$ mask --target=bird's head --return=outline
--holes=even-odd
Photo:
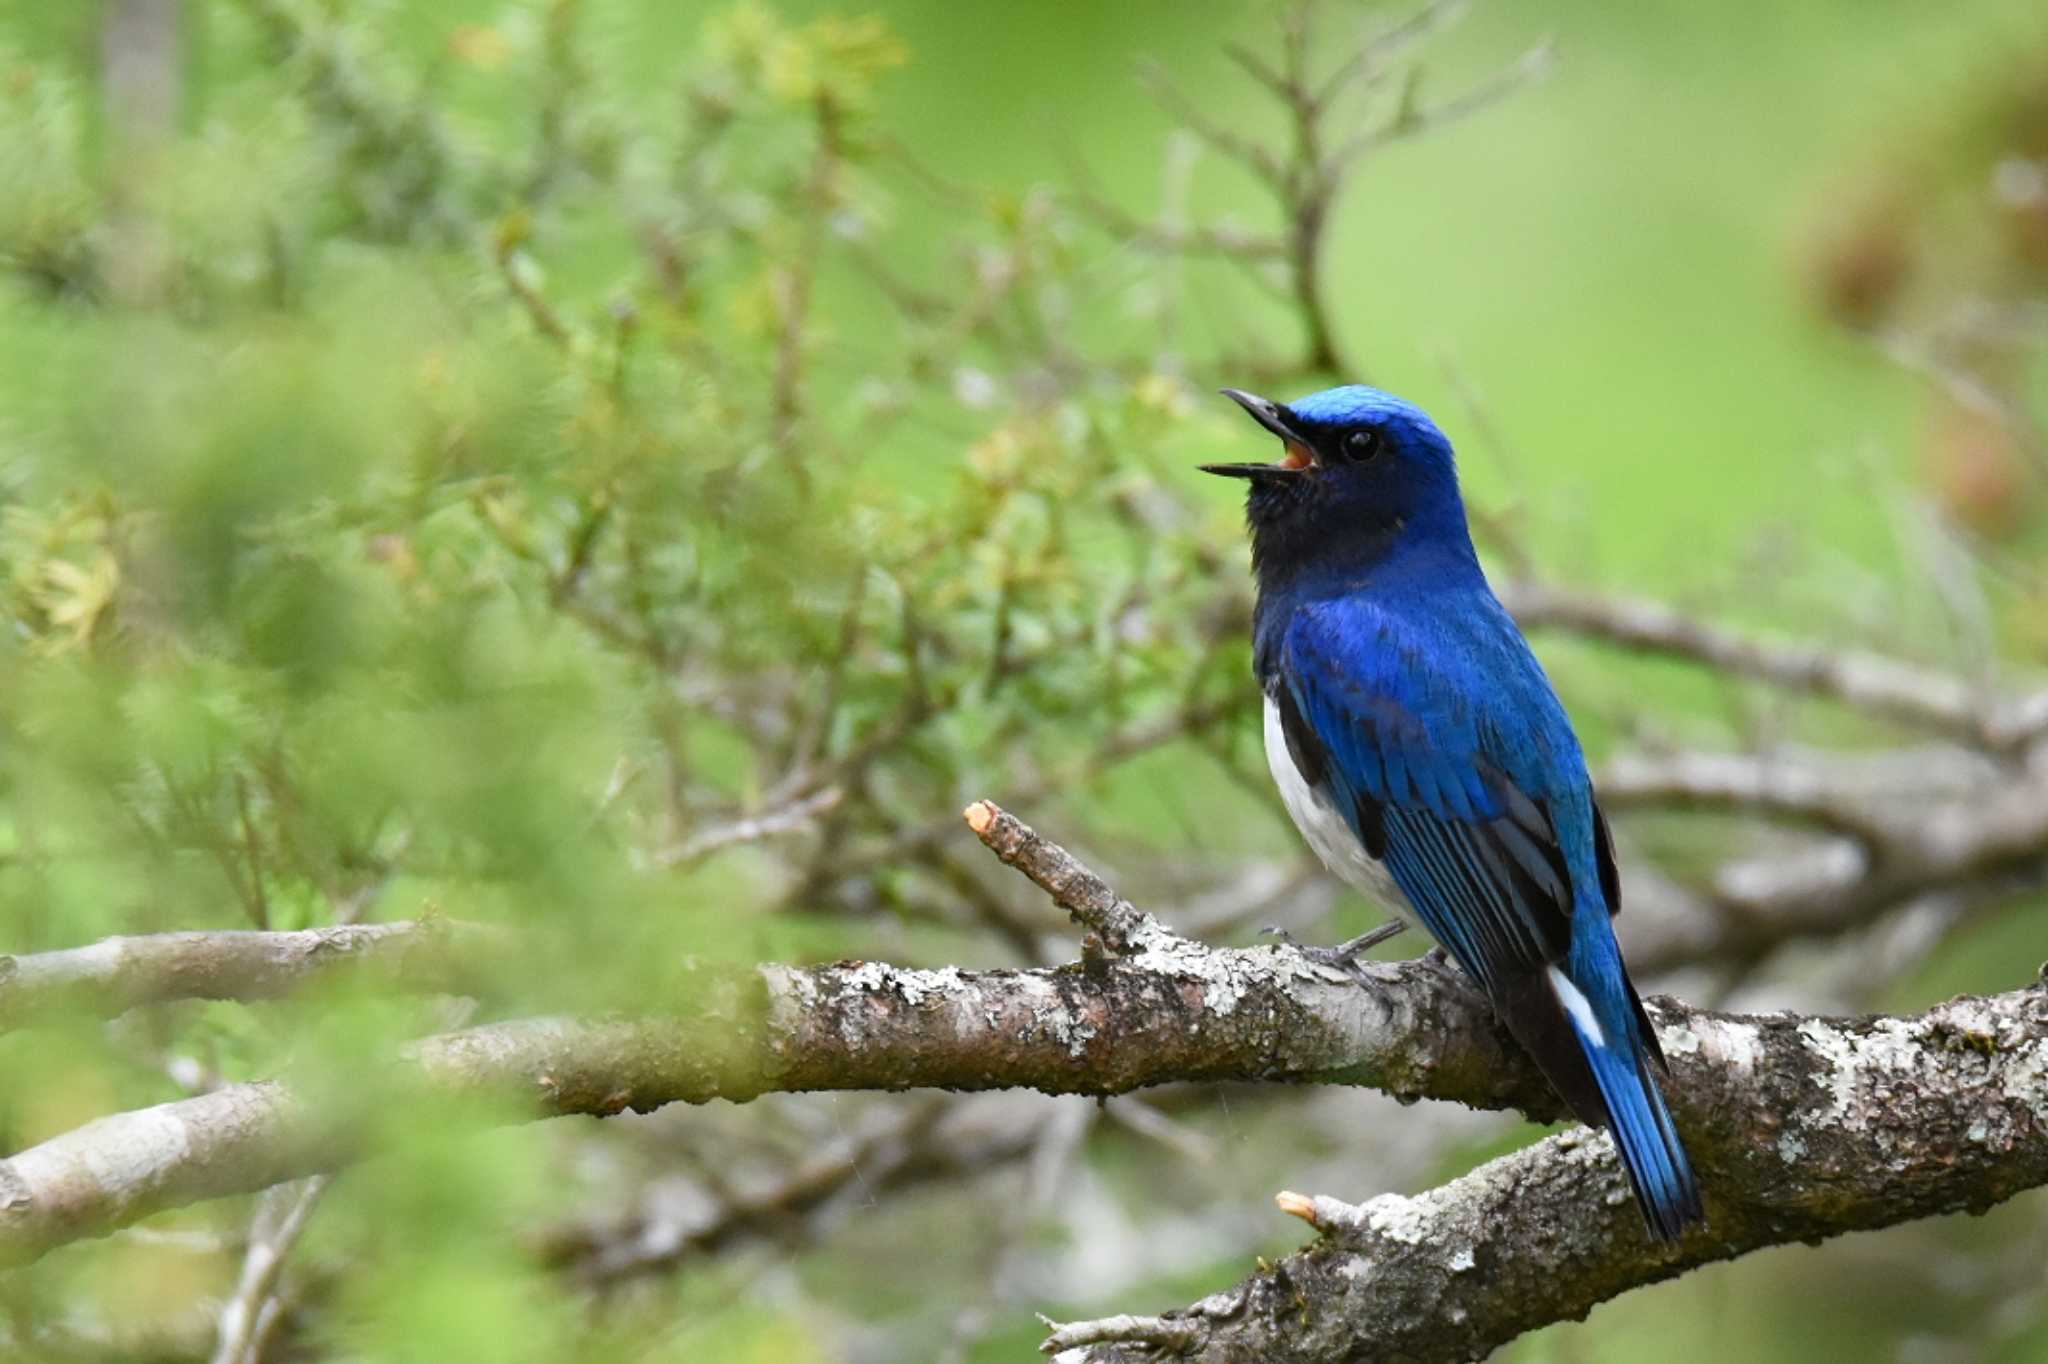
[[[1234,389],[1222,390],[1283,444],[1281,457],[1275,462],[1203,465],[1203,471],[1248,480],[1247,516],[1252,532],[1254,561],[1262,576],[1317,564],[1346,568],[1383,555],[1404,542],[1470,548],[1450,442],[1427,414],[1413,404],[1367,385],[1349,385],[1323,390],[1285,405]]]

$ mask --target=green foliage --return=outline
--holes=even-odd
[[[960,943],[956,853],[892,851],[984,790],[1056,800],[1126,734],[1195,706],[1243,705],[1240,615],[1212,602],[1228,522],[1191,504],[1179,468],[1192,404],[1179,384],[1050,350],[1038,313],[1073,264],[1072,229],[1046,207],[928,186],[877,125],[874,91],[907,53],[874,17],[789,22],[758,6],[716,16],[663,99],[630,111],[600,94],[574,0],[528,6],[502,28],[459,29],[443,60],[535,81],[539,120],[479,126],[442,107],[434,72],[396,58],[372,24],[299,0],[250,0],[207,10],[209,48],[253,60],[214,68],[190,133],[144,153],[88,131],[92,92],[61,65],[5,56],[0,150],[14,193],[0,213],[7,307],[48,330],[39,387],[72,399],[33,409],[7,431],[0,579],[9,685],[0,696],[0,914],[11,951],[68,946],[113,932],[444,914],[516,924],[548,967],[494,1006],[600,1010],[661,1000],[682,956],[847,950],[879,911],[942,952]],[[579,1327],[510,1230],[547,1181],[545,1141],[447,1142],[432,1112],[394,1109],[403,1152],[366,1170],[320,1237],[354,1263],[317,1331],[342,1358],[572,1358]],[[416,1006],[328,996],[280,1007],[175,1009],[150,1028],[79,1035],[56,1070],[14,1038],[0,1127],[11,1150],[94,1113],[175,1096],[181,1077],[292,1074],[308,1086],[376,1084],[376,1058],[436,1023]],[[874,253],[911,196],[943,195],[965,258],[930,283],[897,279]],[[811,1350],[785,1321],[712,1314],[677,1339],[677,1357],[789,1358]],[[814,803],[772,848],[726,832],[737,819]],[[950,460],[912,433],[942,427]]]

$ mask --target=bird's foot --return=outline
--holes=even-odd
[[[1364,953],[1404,931],[1407,926],[1403,920],[1394,918],[1357,937],[1329,947],[1315,946],[1300,943],[1291,933],[1276,925],[1270,925],[1260,931],[1266,934],[1276,936],[1315,962],[1363,979],[1361,959]]]

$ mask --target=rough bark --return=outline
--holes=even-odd
[[[1317,964],[1290,946],[1213,950],[1160,931],[1154,946],[1124,958],[1036,971],[915,970],[871,962],[729,970],[693,966],[680,970],[671,1014],[611,1020],[536,1019],[494,1024],[422,1040],[380,1077],[356,1076],[345,1092],[305,1098],[283,1081],[258,1082],[98,1120],[0,1163],[0,1264],[21,1263],[71,1239],[104,1234],[157,1210],[318,1172],[353,1156],[370,1109],[443,1100],[493,1101],[483,1120],[649,1110],[672,1102],[745,1101],[767,1091],[1033,1088],[1048,1093],[1114,1094],[1171,1081],[1256,1079],[1365,1084],[1407,1097],[1433,1097],[1554,1114],[1557,1102],[1496,1027],[1484,1002],[1450,971],[1419,963],[1369,965],[1356,978]]]
[[[1282,1205],[1313,1222],[1323,1234],[1316,1244],[1181,1312],[1063,1325],[1046,1342],[1068,1364],[1125,1364],[1162,1357],[1299,1364],[1388,1359],[1475,1360],[1524,1332],[1586,1312],[1622,1291],[1753,1250],[1959,1210],[1979,1211],[2048,1179],[2048,989],[2037,986],[1995,997],[1957,999],[1915,1018],[1738,1017],[1662,1009],[1660,1031],[1672,1061],[1674,1106],[1707,1188],[1709,1224],[1669,1249],[1648,1242],[1607,1136],[1573,1128],[1415,1197],[1387,1193],[1356,1206],[1328,1197],[1282,1196]]]

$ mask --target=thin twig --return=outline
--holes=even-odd
[[[969,805],[962,814],[972,831],[1002,861],[1020,871],[1082,925],[1096,934],[1109,949],[1121,953],[1136,949],[1141,941],[1165,932],[1155,920],[1137,910],[1064,848],[1039,836],[1031,828],[986,799]]]
[[[249,1241],[235,1290],[220,1309],[218,1341],[211,1364],[259,1364],[284,1307],[277,1285],[287,1258],[302,1233],[317,1202],[333,1180],[331,1175],[317,1175],[299,1181],[266,1190],[251,1224]]]
[[[845,794],[839,786],[828,786],[756,815],[705,828],[680,843],[656,853],[652,859],[657,866],[670,867],[690,865],[718,852],[737,845],[756,842],[801,831],[839,804]]]
[[[1510,66],[1466,93],[1435,105],[1420,108],[1402,107],[1388,124],[1350,139],[1330,155],[1327,172],[1336,174],[1365,155],[1389,145],[1439,131],[1487,109],[1549,75],[1554,68],[1554,49],[1547,41],[1532,48]]]

